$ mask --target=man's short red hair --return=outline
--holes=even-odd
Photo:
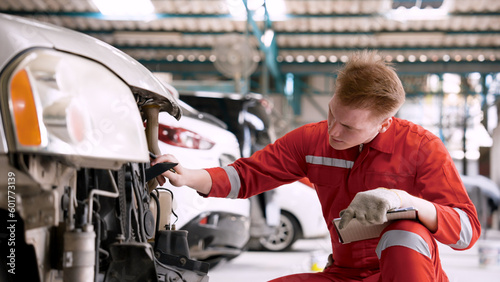
[[[405,93],[401,81],[392,66],[381,58],[376,51],[366,51],[358,52],[353,54],[343,68],[339,71],[336,83],[336,89],[334,94],[343,105],[359,109],[367,109],[372,111],[374,117],[386,118],[394,115],[405,101]]]

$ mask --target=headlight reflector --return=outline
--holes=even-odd
[[[59,155],[80,166],[86,166],[108,168],[116,168],[127,162],[149,162],[146,140],[139,111],[130,88],[118,76],[102,65],[94,61],[74,55],[48,49],[37,49],[26,54],[14,62],[9,82],[9,102],[15,142],[15,150],[22,152],[33,152]]]

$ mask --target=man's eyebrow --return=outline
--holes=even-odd
[[[357,129],[357,128],[351,125],[350,125],[343,123],[339,122],[340,124],[341,125],[347,128],[348,129]]]
[[[355,129],[355,128],[349,125],[342,123],[340,123],[341,125],[347,128],[351,129]]]

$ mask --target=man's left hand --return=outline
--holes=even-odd
[[[341,220],[339,224],[339,228],[342,229],[355,217],[359,222],[365,225],[374,224],[381,224],[387,221],[387,217],[386,214],[388,210],[398,208],[402,206],[402,200],[396,189],[378,188],[369,191],[359,192],[354,198],[348,207],[348,208],[340,212]]]

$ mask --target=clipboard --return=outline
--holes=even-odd
[[[333,220],[334,225],[337,233],[339,237],[339,241],[344,244],[362,240],[370,239],[379,237],[384,228],[388,226],[392,221],[396,220],[407,219],[414,220],[418,220],[418,210],[412,206],[407,208],[402,208],[390,210],[387,213],[387,217],[388,221],[382,224],[366,225],[362,224],[354,218],[350,221],[348,225],[344,227],[344,229],[339,229],[340,217]]]

